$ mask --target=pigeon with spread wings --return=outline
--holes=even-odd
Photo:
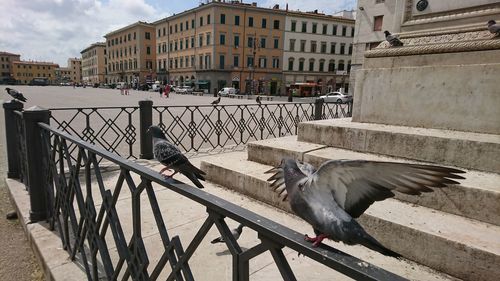
[[[273,187],[279,189],[283,183],[292,211],[313,226],[316,237],[305,236],[307,241],[313,242],[313,247],[317,247],[325,238],[343,242],[349,245],[359,244],[389,256],[399,257],[399,254],[385,247],[366,232],[363,228],[355,219],[365,212],[368,207],[376,201],[380,201],[395,196],[394,191],[412,195],[418,195],[424,192],[432,192],[432,188],[444,187],[449,184],[459,184],[454,179],[464,179],[459,174],[465,172],[456,169],[437,166],[388,162],[381,162],[357,160],[332,160],[324,162],[317,170],[310,164],[302,163],[292,159],[283,159],[281,165],[267,172],[275,173],[270,179]]]

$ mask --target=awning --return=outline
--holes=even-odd
[[[196,81],[195,84],[198,85],[204,85],[209,84],[209,81]]]

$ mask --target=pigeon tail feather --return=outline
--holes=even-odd
[[[204,180],[204,178],[200,175],[192,172],[188,173],[186,173],[180,172],[182,173],[194,183],[198,188],[203,189],[204,187],[199,180],[200,179]]]
[[[215,238],[215,239],[211,241],[211,244],[221,243],[225,241],[221,238],[223,237],[217,237],[219,238]]]
[[[362,245],[370,249],[378,252],[386,256],[390,256],[395,258],[400,259],[402,258],[401,254],[395,252],[385,247],[372,237],[370,235],[366,234],[363,238],[365,238],[359,243]]]

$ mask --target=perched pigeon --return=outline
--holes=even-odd
[[[216,105],[220,103],[221,99],[220,95],[218,98],[211,103],[212,105]]]
[[[23,95],[23,94],[18,91],[17,90],[6,87],[5,89],[9,95],[13,97],[15,99],[24,102],[28,101],[27,100]]]
[[[260,106],[261,104],[261,97],[259,96],[256,97],[256,101]]]
[[[273,173],[275,174],[268,179],[271,183],[270,185],[278,195],[283,197],[282,201],[286,201],[288,197],[287,191],[284,184],[285,182],[284,177],[284,173],[283,168],[281,166],[270,169],[264,173]],[[297,165],[303,174],[310,176],[316,172],[316,168],[312,165],[306,162],[296,160]]]
[[[381,162],[357,160],[331,160],[322,164],[316,171],[312,165],[305,163],[301,163],[291,159],[283,159],[280,166],[267,172],[277,173],[268,180],[273,182],[274,186],[284,184],[292,210],[313,227],[316,237],[304,236],[307,241],[313,242],[313,247],[317,247],[324,238],[341,241],[349,245],[360,244],[388,256],[401,257],[398,253],[386,248],[366,232],[356,220],[372,204],[394,196],[393,191],[414,195],[433,191],[430,187],[443,187],[449,184],[458,184],[454,179],[463,179],[459,174],[465,172],[460,170],[437,166],[388,162]]]
[[[490,33],[495,34],[495,37],[500,35],[500,24],[497,24],[495,20],[489,20],[487,24],[488,26],[488,31],[489,29]]]
[[[231,233],[235,239],[236,240],[238,240],[242,232],[242,230],[244,226],[245,225],[241,224],[236,228],[231,230]],[[217,238],[216,238],[210,242],[213,244],[220,243],[224,243],[225,241],[223,237],[221,236]]]
[[[403,46],[403,44],[398,38],[396,35],[392,35],[388,30],[384,31],[385,37],[386,39],[389,43],[391,47],[402,46]]]
[[[153,150],[155,158],[162,164],[167,166],[159,172],[162,173],[168,169],[174,170],[174,174],[168,176],[171,177],[178,172],[180,172],[188,178],[199,188],[204,188],[199,179],[205,181],[204,177],[205,173],[190,163],[188,159],[183,155],[179,149],[168,141],[161,129],[157,126],[150,126],[147,132],[152,134],[153,140]]]

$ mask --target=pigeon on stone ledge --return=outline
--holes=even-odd
[[[242,230],[244,226],[245,225],[241,224],[236,228],[231,230],[231,233],[235,239],[236,240],[238,240],[242,232]],[[221,236],[217,238],[216,238],[210,242],[213,244],[220,243],[224,243],[225,241],[223,237]]]
[[[167,166],[160,171],[161,175],[165,170],[170,169],[174,170],[174,173],[167,177],[171,177],[179,172],[186,176],[188,178],[199,188],[204,188],[204,187],[199,180],[205,180],[203,176],[207,174],[190,163],[188,159],[181,152],[177,147],[169,142],[161,129],[157,126],[150,126],[147,132],[153,135],[153,152],[156,159],[162,164]]]
[[[17,90],[6,87],[5,89],[9,95],[13,97],[13,98],[22,102],[26,102],[27,100],[23,95],[23,94],[18,91]]]
[[[280,166],[270,170],[276,174],[267,181],[273,181],[274,187],[284,184],[290,205],[293,212],[310,224],[314,230],[316,237],[305,236],[305,241],[313,242],[312,247],[318,247],[323,239],[327,238],[350,245],[360,244],[385,255],[400,258],[399,254],[385,247],[367,233],[355,219],[365,212],[368,207],[376,201],[380,201],[394,196],[394,191],[412,195],[418,195],[424,192],[432,192],[431,187],[437,188],[452,184],[458,184],[454,179],[465,179],[458,174],[465,172],[457,169],[436,166],[388,162],[381,162],[357,160],[332,160],[324,162],[316,171],[312,165],[289,159],[283,159]]]
[[[489,20],[487,24],[488,28],[489,32],[495,35],[493,36],[495,37],[500,35],[500,24],[497,24],[495,20]]]
[[[396,47],[403,46],[403,44],[398,38],[396,35],[392,35],[388,30],[384,31],[385,36],[386,40],[387,41],[388,41],[391,47]]]

